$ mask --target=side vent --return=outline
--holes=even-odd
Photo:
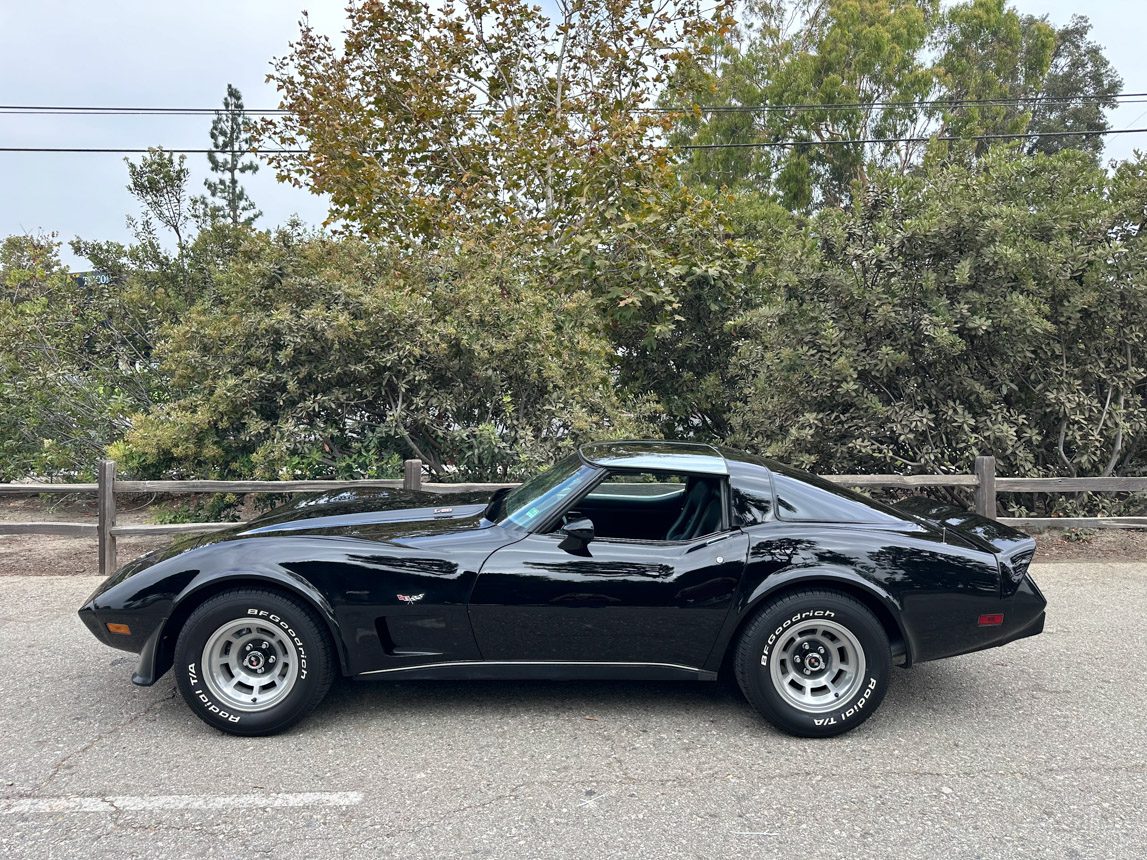
[[[383,652],[389,656],[394,656],[396,651],[395,644],[391,636],[385,615],[376,618],[375,624],[376,630]]]

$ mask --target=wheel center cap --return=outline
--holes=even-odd
[[[252,651],[246,656],[243,662],[246,668],[257,671],[262,668],[265,662],[264,654]]]
[[[812,671],[820,671],[824,666],[824,662],[820,655],[815,653],[811,653],[806,656],[805,660],[806,668]]]

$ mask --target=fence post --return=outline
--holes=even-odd
[[[418,491],[421,489],[422,477],[422,463],[420,459],[408,459],[404,461],[404,472],[403,485],[404,489]]]
[[[987,456],[978,456],[975,461],[974,471],[977,481],[975,492],[975,503],[976,513],[993,519],[996,515],[996,469],[994,456]]]
[[[97,497],[99,560],[99,571],[101,576],[108,576],[116,570],[117,566],[116,538],[112,531],[116,524],[116,505],[115,486],[116,464],[114,460],[100,459],[98,467],[98,490]]]

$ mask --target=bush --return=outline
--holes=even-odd
[[[643,426],[640,407],[626,407],[612,377],[610,345],[600,333],[590,297],[582,292],[553,293],[539,290],[522,274],[529,271],[513,250],[496,244],[415,255],[384,254],[362,241],[287,230],[251,234],[215,278],[213,289],[177,323],[164,328],[157,353],[171,385],[171,399],[138,416],[124,440],[111,448],[130,473],[142,475],[304,477],[378,477],[395,473],[403,457],[418,456],[440,477],[501,478],[518,475],[548,461],[581,438],[637,433]]]
[[[825,211],[814,220],[808,237],[771,276],[775,300],[743,318],[735,371],[740,408],[734,417],[735,441],[809,468],[831,471],[968,472],[977,453],[994,453],[1002,474],[1021,476],[1135,473],[1147,461],[1147,255],[1141,229],[1147,210],[1147,178],[1142,160],[1124,164],[1110,178],[1081,153],[1065,151],[1054,156],[1018,157],[996,151],[974,168],[948,165],[908,177],[880,176],[851,211]]]

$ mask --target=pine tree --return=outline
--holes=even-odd
[[[254,144],[254,124],[245,114],[241,93],[235,86],[228,84],[222,110],[216,112],[210,131],[214,151],[207,152],[211,170],[218,178],[205,180],[204,184],[212,198],[207,207],[212,218],[228,220],[233,226],[250,225],[262,214],[250,199],[239,181],[239,173],[256,173],[259,168],[257,160],[244,160]]]

